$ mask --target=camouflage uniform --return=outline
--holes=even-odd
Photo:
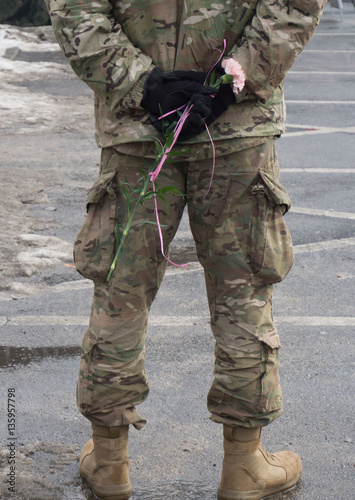
[[[283,411],[278,371],[279,339],[272,320],[271,304],[272,284],[282,280],[291,267],[293,259],[291,238],[282,216],[290,206],[288,195],[278,181],[278,166],[273,139],[284,131],[284,105],[282,83],[285,75],[316,29],[325,0],[251,1],[236,0],[228,2],[172,0],[131,1],[47,0],[57,38],[74,71],[95,91],[96,135],[98,145],[103,148],[100,174],[88,197],[88,216],[75,244],[76,269],[96,283],[89,327],[84,337],[78,388],[78,404],[81,412],[94,423],[110,426],[132,424],[139,428],[145,423],[134,407],[148,396],[148,383],[144,368],[144,344],[148,313],[164,274],[166,262],[161,254],[157,229],[149,224],[135,227],[129,233],[110,283],[105,280],[114,254],[114,225],[127,217],[127,207],[122,196],[121,185],[125,177],[134,185],[138,175],[135,167],[148,168],[155,155],[151,137],[158,134],[150,125],[147,112],[139,106],[145,76],[156,65],[169,72],[175,69],[207,72],[216,59],[225,39],[227,43],[226,56],[237,58],[246,73],[246,86],[233,105],[211,125],[210,131],[216,147],[216,164],[211,191],[206,195],[211,176],[211,146],[206,132],[176,146],[187,156],[163,168],[170,178],[159,183],[177,186],[186,197],[168,196],[170,211],[158,206],[166,248],[173,239],[186,203],[199,259],[204,269],[211,316],[211,325],[216,341],[215,377],[208,396],[208,405],[212,420],[232,425],[257,426],[268,424]],[[151,200],[136,215],[138,220],[155,219]]]

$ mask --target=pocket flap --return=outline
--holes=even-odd
[[[106,193],[112,194],[116,197],[115,185],[114,180],[116,175],[116,171],[108,171],[110,172],[103,173],[95,182],[92,186],[88,193],[86,206],[93,203],[99,203],[102,199]]]
[[[259,171],[260,175],[267,189],[267,193],[266,194],[270,201],[277,205],[285,205],[285,213],[290,209],[291,205],[291,201],[287,192],[283,186],[270,174],[262,171]]]

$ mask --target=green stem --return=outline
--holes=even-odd
[[[121,251],[124,241],[131,227],[134,217],[136,211],[139,204],[140,204],[141,200],[145,194],[149,181],[149,175],[147,175],[143,186],[140,192],[135,205],[129,216],[127,223],[125,226],[120,243],[115,254],[114,260],[111,265],[109,273],[107,277],[107,282],[110,281],[112,274],[115,269],[119,255]]]

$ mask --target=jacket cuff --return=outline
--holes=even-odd
[[[140,104],[142,100],[143,96],[143,89],[145,80],[148,75],[154,67],[153,63],[149,68],[147,72],[143,74],[135,84],[128,94],[123,98],[121,103],[122,107],[126,109],[131,108],[136,109],[141,108]]]

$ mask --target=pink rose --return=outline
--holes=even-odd
[[[233,89],[234,93],[238,94],[244,87],[245,83],[245,75],[243,70],[241,66],[237,61],[232,58],[224,59],[221,64],[224,69],[226,74],[233,76]]]

